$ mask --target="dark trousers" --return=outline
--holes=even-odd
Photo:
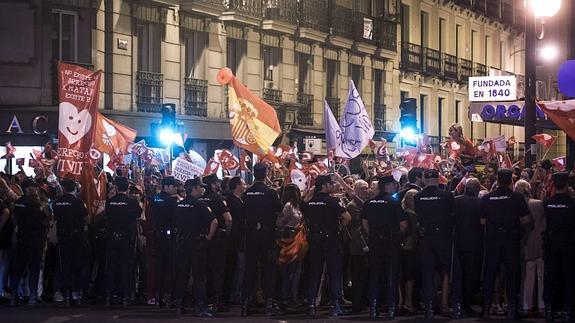
[[[267,230],[263,233],[262,230],[248,230],[246,237],[246,260],[244,278],[242,286],[242,297],[245,299],[251,299],[255,291],[255,285],[258,272],[258,263],[261,267],[261,274],[263,278],[262,288],[265,299],[273,298],[275,285],[275,273],[277,254],[277,248],[275,239],[272,230]]]
[[[172,294],[173,292],[173,280],[176,274],[174,260],[176,248],[175,247],[175,243],[171,238],[170,240],[164,239],[158,239],[156,253],[156,257],[155,271],[156,277],[155,281],[156,285],[156,290],[155,294],[160,298],[155,301],[160,302],[162,297],[167,293]]]
[[[123,247],[108,247],[106,254],[107,259],[106,262],[106,287],[107,295],[110,296],[115,292],[121,292],[124,299],[131,297],[131,295],[133,284],[133,278],[135,254],[135,249],[133,245],[127,245]]]
[[[450,300],[453,305],[461,302],[461,277],[457,254],[454,252],[451,234],[435,233],[437,234],[427,234],[421,238],[420,248],[420,252],[422,271],[422,287],[423,301],[427,304],[433,302],[435,297],[435,268],[438,266],[441,272],[450,275]]]
[[[504,267],[507,300],[510,305],[518,305],[520,278],[520,243],[518,234],[502,234],[489,235],[486,237],[485,254],[485,269],[483,285],[483,300],[485,305],[490,305],[492,301],[495,279],[501,263]]]
[[[213,238],[208,244],[208,250],[207,252],[210,256],[210,261],[208,264],[208,278],[209,296],[214,303],[222,302],[222,290],[225,277],[228,243],[228,237],[226,233],[222,231],[217,231]]]
[[[283,302],[288,302],[294,299],[296,295],[294,293],[297,289],[297,284],[299,284],[299,278],[301,271],[301,261],[294,261],[293,262],[286,264],[280,266],[281,280],[281,298]]]
[[[575,256],[575,248],[572,246],[554,246],[545,248],[544,263],[544,288],[543,297],[546,307],[554,308],[554,300],[562,299],[563,311],[573,311],[574,300],[575,280],[573,276],[575,272],[575,261],[573,257]],[[561,291],[560,296],[558,292]]]
[[[205,241],[199,242],[194,239],[185,239],[180,241],[176,253],[176,276],[174,289],[175,297],[181,307],[188,286],[191,268],[193,280],[193,294],[197,305],[205,304],[206,298],[206,281],[207,259],[207,247]]]
[[[314,304],[318,293],[319,285],[325,262],[328,279],[330,303],[335,305],[339,300],[342,290],[342,264],[343,254],[341,245],[335,239],[320,237],[312,237],[309,246],[309,251],[308,255],[310,263],[308,280],[308,292],[307,299],[309,304]]]
[[[459,250],[458,252],[461,269],[462,282],[463,292],[463,303],[464,307],[469,307],[472,303],[473,297],[479,288],[480,282],[480,275],[482,256],[479,252]]]
[[[61,273],[59,276],[60,280],[60,284],[59,285],[63,291],[76,291],[81,292],[87,289],[89,273],[89,249],[83,241],[77,240],[73,240],[59,239],[58,243],[59,257],[59,262]]]
[[[42,262],[44,246],[45,245],[44,240],[36,240],[28,236],[26,239],[18,239],[14,265],[11,280],[11,285],[14,295],[16,295],[21,278],[27,267],[28,269],[29,285],[31,299],[36,299],[38,295],[38,286],[40,270]]]
[[[366,293],[368,278],[369,269],[368,264],[368,256],[364,255],[351,255],[351,263],[352,285],[352,304],[353,310],[358,311],[363,309],[364,305],[365,293]]]
[[[397,241],[387,240],[379,240],[375,239],[371,244],[370,248],[369,263],[369,299],[372,301],[379,299],[381,287],[383,285],[387,287],[385,294],[387,298],[387,302],[391,304],[397,304],[398,300],[398,293],[399,245]]]

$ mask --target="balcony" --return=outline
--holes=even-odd
[[[413,44],[408,42],[402,42],[401,61],[401,65],[400,65],[403,70],[414,72],[422,72],[422,49],[420,45]]]
[[[345,7],[334,5],[336,6],[330,6],[328,14],[330,18],[329,21],[330,31],[333,35],[342,37],[354,40],[354,10]],[[321,13],[316,13],[317,15]]]
[[[298,20],[297,1],[265,0],[263,1],[263,15],[262,30],[271,30],[283,33],[294,34]]]
[[[57,67],[57,65],[58,61],[53,61],[53,63],[51,67],[52,79],[52,102],[55,106],[59,104],[59,90],[58,86],[59,78]],[[74,62],[68,61],[64,61],[63,63],[71,64],[75,65],[80,66],[91,71],[94,71],[94,65],[87,63]]]
[[[473,76],[486,76],[487,74],[487,69],[486,65],[478,63],[475,63],[474,69],[473,72]]]
[[[136,74],[137,95],[136,100],[137,110],[141,112],[160,112],[161,106],[163,102],[163,74],[143,71],[137,71]]]
[[[302,93],[298,93],[297,99],[299,103],[304,106],[299,110],[298,115],[298,124],[302,125],[313,126],[313,95],[309,94]]]
[[[376,103],[375,105],[374,103],[374,130],[377,131],[386,131],[385,126],[385,115],[386,107],[385,105],[380,103]]]
[[[331,110],[336,119],[339,119],[340,115],[340,106],[341,102],[339,98],[330,97],[326,97],[326,101],[330,107]]]
[[[185,92],[184,113],[187,115],[206,117],[207,115],[207,99],[208,85],[207,80],[196,79],[190,78],[184,78],[185,86],[184,90]]]
[[[433,76],[439,76],[441,72],[441,53],[437,50],[425,47],[424,50],[424,67],[423,69],[425,74]]]
[[[219,17],[226,7],[224,7],[224,1],[220,0],[181,0],[181,10],[189,12],[193,12],[202,14],[214,17]]]
[[[514,21],[513,16],[513,5],[509,3],[503,1],[502,6],[502,10],[501,19],[502,23],[508,26],[512,26]]]
[[[262,97],[265,101],[272,104],[277,102],[281,102],[282,100],[282,91],[280,90],[269,88],[263,88],[262,91],[263,94]]]
[[[298,24],[300,28],[310,29],[324,33],[329,33],[328,18],[328,0],[300,0],[298,8]]]
[[[449,54],[444,53],[442,54],[443,58],[443,77],[448,80],[458,80],[458,66],[457,57]]]
[[[223,0],[224,5],[225,9],[220,19],[225,22],[227,21],[247,25],[251,25],[255,27],[259,27],[263,16],[262,4],[262,0]]]
[[[487,0],[486,7],[486,11],[487,17],[488,17],[495,20],[500,20],[501,16],[499,15],[501,14],[500,9],[501,1],[499,0]]]
[[[468,78],[472,76],[473,74],[473,65],[472,61],[465,59],[459,59],[459,78],[460,82],[466,83],[468,82]]]
[[[397,25],[395,22],[382,19],[376,19],[374,22],[374,38],[377,42],[380,49],[383,49],[395,52],[397,51]]]

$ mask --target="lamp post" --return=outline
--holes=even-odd
[[[545,17],[551,17],[555,15],[561,6],[561,0],[526,0],[525,21],[525,107],[524,130],[525,154],[525,166],[530,167],[533,162],[536,151],[536,146],[535,142],[532,138],[536,133],[536,55],[537,39],[542,39],[544,35],[544,22]],[[538,35],[536,29],[538,20],[541,25],[541,31]]]

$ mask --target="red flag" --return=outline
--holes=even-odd
[[[95,125],[97,120],[100,81],[101,71],[93,72],[79,66],[58,62],[59,83],[59,121],[58,126],[59,130],[58,165],[57,170],[62,177],[66,175],[78,178],[82,175],[82,169],[89,161],[90,152],[93,141]]]
[[[97,113],[96,125],[94,141],[94,148],[101,152],[109,155],[110,156],[128,154],[130,145],[135,141],[137,131],[116,121],[110,119],[99,113]]]
[[[500,154],[498,155],[499,165],[500,168],[504,168],[511,169],[513,168],[513,164],[510,158],[509,154],[505,153],[506,154]]]
[[[406,163],[411,164],[412,164],[414,160],[417,156],[417,148],[413,147],[405,147],[400,151],[398,153],[398,157],[399,157],[403,158]]]
[[[567,167],[567,163],[566,156],[562,156],[553,159],[552,162],[554,166],[557,171],[565,171]]]
[[[16,148],[12,145],[10,141],[6,142],[6,154],[1,158],[3,159],[7,159],[14,158],[14,154],[16,150]]]
[[[508,138],[507,144],[508,142],[508,147],[510,147],[514,146],[517,142],[514,136],[509,137],[511,138]]]
[[[433,154],[420,154],[417,158],[413,160],[413,166],[428,169],[432,169],[436,168],[436,166],[435,162],[436,156]]]
[[[538,102],[538,106],[543,110],[549,119],[550,119],[573,140],[575,141],[575,100],[569,100],[565,101],[558,101]]]
[[[368,144],[370,148],[374,153],[377,148],[377,145],[371,138],[368,142]]]
[[[206,176],[213,174],[217,172],[220,166],[220,163],[216,161],[212,158],[209,158],[211,159],[207,162],[205,170],[203,175]]]
[[[25,162],[25,158],[17,158],[16,161],[16,165],[19,166],[24,166]]]
[[[90,214],[93,210],[93,206],[95,205],[95,201],[97,201],[101,198],[97,188],[98,176],[97,178],[93,165],[87,164],[82,167],[81,172],[79,179],[82,188],[81,191],[81,197],[85,204]]]
[[[257,154],[266,154],[281,131],[278,118],[274,108],[254,94],[236,79],[229,68],[222,68],[217,75],[217,81],[223,85],[229,84],[228,89],[228,105],[231,128],[231,133],[235,143],[242,148]]]
[[[477,154],[481,155],[485,163],[489,161],[495,156],[497,152],[495,143],[490,139],[485,139],[482,144],[477,147]]]
[[[312,160],[314,156],[313,153],[309,152],[302,152],[301,157],[301,161],[304,162],[308,162]]]
[[[429,137],[425,134],[422,135],[422,136],[418,138],[417,149],[422,153],[431,153],[431,151],[428,151],[429,141]]]
[[[249,170],[248,163],[249,161],[250,163],[251,159],[244,149],[242,150],[240,154],[240,169],[241,171],[245,171]]]
[[[388,157],[387,140],[383,139],[380,146],[379,146],[375,152],[376,156],[376,158],[381,159],[386,159],[386,161]]]
[[[458,159],[460,154],[461,154],[463,148],[462,145],[455,140],[451,139],[449,139],[445,144],[447,148],[449,153],[449,157],[453,158],[454,159]]]
[[[557,139],[557,137],[555,136],[543,133],[544,134],[537,134],[531,137],[536,141],[536,142],[542,145],[547,149],[548,149],[554,144]]]
[[[239,161],[233,154],[233,153],[228,150],[224,149],[219,153],[218,158],[219,161],[221,165],[223,170],[229,171],[237,169],[240,165],[239,166]]]

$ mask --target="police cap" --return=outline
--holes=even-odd
[[[30,187],[38,187],[37,183],[34,180],[30,179],[25,179],[20,185],[20,186],[23,191],[27,188]]]
[[[332,179],[330,175],[320,175],[316,178],[315,185],[316,187],[320,187],[324,185],[324,184],[331,183],[332,181]]]
[[[498,168],[497,174],[498,180],[510,181],[512,180],[513,172],[511,169],[504,168],[500,168],[499,170]]]
[[[438,179],[439,177],[439,172],[435,169],[427,169],[424,173],[424,178],[427,179]]]
[[[383,190],[385,186],[385,184],[391,183],[395,183],[396,182],[394,177],[391,175],[383,175],[378,178],[378,186],[380,190]]]
[[[260,162],[256,163],[253,167],[253,170],[256,171],[267,170],[268,166],[267,164],[262,162]]]
[[[76,186],[76,182],[74,179],[66,178],[62,180],[61,185],[64,191],[67,192],[72,192],[75,190]]]
[[[167,176],[162,179],[162,186],[178,185],[176,179],[172,176]]]
[[[559,189],[563,189],[567,185],[569,178],[569,173],[567,172],[557,172],[552,175],[552,180],[555,187]]]
[[[184,187],[186,191],[188,191],[192,189],[190,188],[196,187],[200,187],[203,185],[201,177],[194,177],[196,178],[186,180],[184,184]]]
[[[122,192],[127,191],[129,187],[129,182],[127,178],[122,176],[119,176],[115,178],[115,184],[119,191]]]
[[[209,186],[210,185],[215,183],[219,181],[219,180],[216,174],[214,173],[203,177],[203,183]]]

